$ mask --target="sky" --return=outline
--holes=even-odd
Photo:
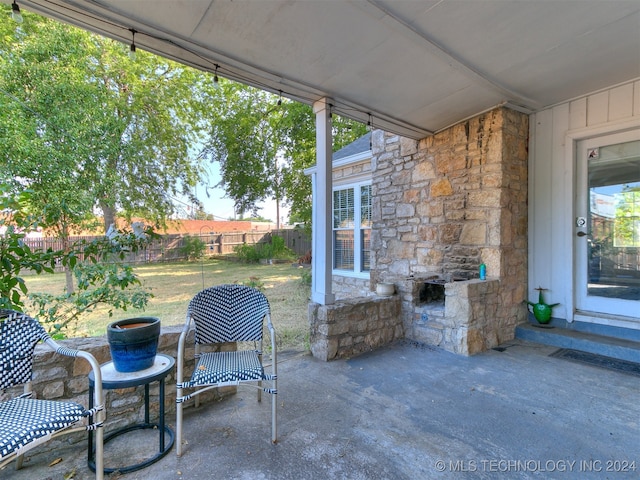
[[[214,220],[225,220],[234,217],[234,203],[232,199],[226,198],[224,189],[220,188],[207,188],[203,185],[199,185],[195,191],[197,197],[203,204],[206,213],[214,215]],[[257,212],[261,216],[276,222],[276,205],[275,201],[268,201],[257,205],[262,208]],[[215,185],[220,182],[221,176],[218,163],[214,162],[208,166],[208,185]],[[285,224],[288,219],[288,209],[281,206],[281,222]],[[207,191],[209,196],[207,198]]]

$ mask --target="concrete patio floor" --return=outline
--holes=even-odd
[[[283,355],[279,367],[279,444],[270,444],[269,396],[258,405],[254,390],[242,390],[224,401],[186,410],[184,454],[177,459],[175,449],[157,463],[137,472],[105,476],[112,479],[336,479],[531,478],[586,479],[590,478],[631,479],[640,478],[640,377],[589,366],[549,356],[556,348],[515,340],[497,349],[467,358],[405,341],[350,360],[325,363],[306,355]],[[0,472],[0,479],[89,479],[95,476],[86,467],[86,450],[77,447],[31,456],[21,471],[15,471],[12,464]],[[105,464],[110,466],[127,452],[140,455],[142,449],[132,436],[122,446],[107,444]],[[157,431],[139,432],[150,436],[145,442],[157,446]],[[172,414],[167,420],[173,427],[176,419]],[[48,466],[56,458],[63,458],[57,465]]]

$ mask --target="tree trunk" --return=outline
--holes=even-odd
[[[116,212],[115,208],[107,206],[106,204],[101,203],[100,206],[103,212],[104,225],[104,229],[105,233],[106,233],[111,225],[114,225],[114,229],[117,227],[116,222]]]
[[[73,294],[75,290],[75,286],[74,286],[72,270],[68,264],[64,268],[65,275],[66,291],[69,294]],[[70,250],[69,233],[67,227],[63,225],[61,237],[64,252],[67,254],[71,251]]]
[[[64,267],[65,276],[66,288],[66,292],[70,294],[73,294],[75,290],[75,286],[74,285],[72,272],[69,266],[68,265]]]

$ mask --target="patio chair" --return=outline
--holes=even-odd
[[[0,392],[6,394],[8,388],[23,386],[21,395],[0,402],[0,468],[16,459],[16,470],[22,467],[24,453],[60,435],[80,431],[96,430],[96,479],[103,479],[103,422],[104,416],[100,366],[94,357],[89,353],[64,347],[60,345],[51,338],[37,320],[23,313],[0,308]],[[88,361],[97,379],[94,395],[95,408],[88,410],[76,402],[39,399],[32,398],[32,385],[33,357],[36,344],[41,340],[57,353],[66,356],[83,358]]]
[[[195,295],[188,305],[185,325],[179,339],[177,361],[177,410],[176,414],[177,456],[182,454],[183,407],[185,402],[195,396],[196,408],[199,404],[197,395],[217,387],[248,385],[258,388],[258,401],[261,401],[261,391],[271,394],[271,442],[276,443],[277,437],[276,414],[277,374],[277,355],[275,337],[275,330],[271,322],[270,307],[267,299],[264,294],[255,288],[234,284],[226,284],[205,289]],[[195,366],[190,380],[184,382],[185,344],[193,320],[195,324]],[[253,342],[253,349],[240,349],[236,351],[201,352],[201,346],[227,343],[228,342]],[[271,374],[266,374],[262,361],[262,346],[264,321],[270,333],[272,353]],[[269,381],[270,388],[263,388],[262,381]],[[187,390],[192,393],[183,394],[183,390]]]

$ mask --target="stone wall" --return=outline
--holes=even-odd
[[[418,142],[380,131],[373,132],[372,143],[374,169],[372,183],[373,203],[372,256],[371,285],[383,280],[395,283],[403,300],[402,317],[407,338],[422,340],[430,338],[432,332],[424,332],[424,325],[415,321],[413,294],[402,287],[406,278],[435,274],[476,278],[480,263],[486,263],[488,276],[499,280],[499,286],[494,293],[498,305],[493,320],[499,327],[483,343],[485,349],[514,337],[515,326],[526,319],[526,309],[522,303],[526,296],[527,248],[527,174],[528,116],[506,108],[500,108],[471,119]],[[460,350],[453,340],[440,346],[452,351]]]
[[[314,303],[309,303],[309,316],[311,323],[311,350],[314,357],[325,361],[342,358],[349,358],[389,344],[404,337],[404,333],[400,313],[400,298],[396,295],[388,297],[374,296],[348,299],[331,305],[321,305]]]
[[[70,400],[88,407],[88,375],[90,368],[89,363],[82,359],[58,355],[45,345],[37,345],[35,353],[32,385],[34,398],[45,398],[51,400]],[[105,434],[121,427],[138,423],[144,419],[144,386],[117,390],[105,390],[105,404],[107,415],[105,426]],[[85,350],[94,355],[100,364],[111,360],[106,336],[63,340],[58,342],[66,347]],[[163,327],[159,341],[158,352],[176,357],[178,340],[182,327]],[[86,442],[87,433],[78,433],[59,437],[38,447],[34,452],[49,451],[55,449],[61,444],[65,445]],[[165,379],[165,414],[176,413],[176,378],[175,369]],[[150,418],[153,423],[158,420],[158,382],[150,384]],[[200,402],[207,402],[235,392],[235,386],[222,389],[214,389],[200,395]],[[194,367],[193,330],[187,339],[186,355],[188,359],[185,366],[185,376],[189,377]],[[22,393],[22,388],[18,389],[13,388],[0,393],[0,399],[6,399]],[[186,409],[194,404],[193,399],[185,403]],[[235,348],[235,344],[227,344],[225,348]]]
[[[500,299],[500,283],[496,280],[477,280],[445,283],[445,301],[443,305],[434,306],[424,305],[416,306],[414,310],[415,339],[431,345],[442,347],[457,354],[470,355],[484,351],[500,343],[499,339],[501,326],[496,320]]]
[[[370,281],[367,279],[347,276],[343,276],[334,274],[332,278],[332,293],[335,293],[336,299],[343,300],[341,299],[370,296],[374,294],[370,287]]]

